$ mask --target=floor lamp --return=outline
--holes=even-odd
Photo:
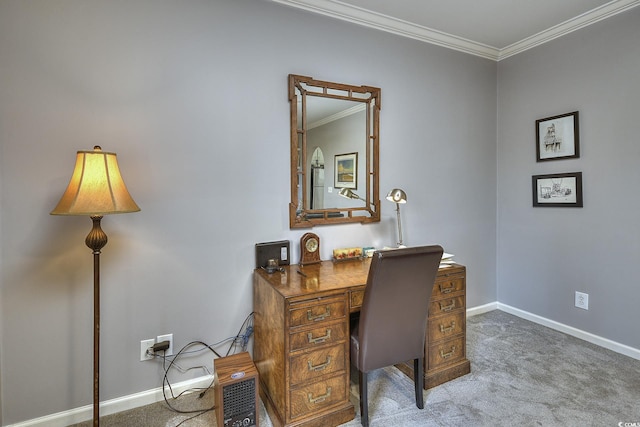
[[[398,230],[398,247],[404,247],[402,233],[400,211],[400,204],[403,204],[407,202],[407,196],[405,192],[401,189],[393,189],[387,194],[386,199],[392,202],[396,203],[397,220]]]
[[[99,362],[100,340],[100,256],[101,250],[107,243],[107,236],[101,228],[100,223],[103,215],[141,211],[130,195],[120,173],[115,153],[103,152],[99,146],[95,146],[93,151],[78,151],[74,170],[67,188],[51,215],[63,215],[90,216],[94,226],[85,239],[86,245],[92,250],[94,258],[94,314],[93,393],[93,426],[99,426]]]

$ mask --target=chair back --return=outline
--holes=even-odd
[[[437,245],[375,251],[371,262],[361,310],[357,333],[359,345],[358,360],[354,362],[361,371],[366,372],[424,356],[428,309],[435,279],[444,249]]]

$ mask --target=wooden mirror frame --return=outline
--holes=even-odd
[[[350,223],[367,223],[380,221],[379,179],[379,118],[381,106],[380,101],[381,89],[369,86],[356,86],[317,80],[310,77],[290,74],[288,87],[290,106],[291,189],[291,202],[289,206],[290,228],[309,228],[319,225]],[[358,207],[343,207],[316,209],[310,209],[307,197],[307,105],[306,96],[320,97],[359,102],[366,104],[366,137],[364,153],[366,169],[366,192],[362,200],[366,206]],[[301,98],[301,118],[298,117],[298,98]]]

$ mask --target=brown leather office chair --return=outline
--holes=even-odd
[[[369,272],[359,319],[351,333],[351,362],[358,369],[359,381],[361,422],[364,427],[368,427],[367,373],[376,369],[408,361],[413,359],[414,363],[416,405],[419,409],[424,409],[423,394],[423,365],[428,309],[435,279],[443,252],[443,247],[435,245],[378,251],[374,253]]]

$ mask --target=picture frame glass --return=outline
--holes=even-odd
[[[358,160],[357,158],[358,152],[354,153],[335,155],[334,175],[334,187],[339,188],[357,189],[357,164]]]
[[[561,177],[557,178],[552,178],[540,179],[537,181],[538,189],[538,203],[576,203],[576,181],[575,177],[564,178]]]
[[[575,158],[579,157],[579,142],[578,111],[548,118],[536,120],[536,143],[537,161],[541,161],[558,159]]]

